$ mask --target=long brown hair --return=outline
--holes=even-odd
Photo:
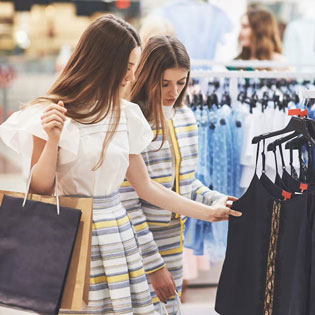
[[[255,58],[259,60],[272,60],[273,53],[282,53],[282,46],[280,38],[279,31],[276,21],[272,12],[267,9],[263,7],[257,6],[259,7],[253,7],[248,9],[246,14],[248,18],[250,27],[252,32],[251,39],[251,46],[255,48]],[[249,60],[252,56],[251,47],[242,47],[242,51],[236,59]]]
[[[162,130],[162,146],[165,140],[165,124],[166,124],[163,112],[162,103],[162,86],[163,74],[167,69],[176,68],[182,68],[187,70],[188,72],[186,83],[183,89],[177,99],[174,106],[178,107],[182,106],[184,96],[189,82],[190,60],[189,56],[183,44],[176,38],[168,36],[152,36],[149,40],[144,49],[141,56],[140,61],[135,74],[136,79],[132,85],[130,98],[132,102],[138,103],[146,119],[152,124],[154,129],[156,129],[156,133],[153,140],[156,140],[159,134],[160,130]]]
[[[112,15],[104,15],[92,22],[82,35],[74,51],[64,69],[48,92],[46,96],[37,98],[32,104],[50,101],[56,103],[61,100],[67,109],[67,116],[81,123],[88,124],[96,123],[105,118],[108,114],[112,114],[111,122],[111,126],[105,137],[103,144],[101,157],[94,169],[98,168],[103,163],[105,149],[116,131],[120,116],[120,97],[119,92],[122,81],[127,72],[130,53],[135,47],[140,46],[140,39],[137,33],[132,26],[123,20]]]

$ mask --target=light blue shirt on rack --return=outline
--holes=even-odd
[[[175,29],[177,38],[183,42],[189,54],[191,59],[206,59],[210,60],[214,58],[214,56],[217,44],[223,41],[224,34],[230,32],[232,29],[232,24],[230,20],[223,10],[209,3],[192,0],[176,0],[169,3],[163,7],[155,11],[155,14],[166,17]]]

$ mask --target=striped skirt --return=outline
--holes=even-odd
[[[122,206],[120,200],[119,191],[105,197],[94,197],[93,202],[93,218],[92,233],[91,264],[89,298],[89,302],[87,308],[78,312],[61,310],[59,314],[84,314],[88,315],[92,314],[96,315],[111,314],[154,314],[154,311],[148,285],[134,231],[126,212]]]
[[[158,246],[160,255],[162,256],[168,270],[171,274],[174,280],[176,287],[178,293],[181,294],[183,278],[183,229],[184,223],[181,218],[176,218],[174,213],[168,226],[162,226],[150,225],[150,230],[152,233],[155,241]],[[175,315],[179,312],[177,301],[174,296],[167,301],[166,306],[167,310],[170,315]],[[148,278],[152,299],[156,310],[158,313],[160,309],[159,300]]]

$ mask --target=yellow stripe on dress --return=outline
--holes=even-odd
[[[195,172],[191,172],[186,174],[180,175],[179,179],[180,177],[180,180],[184,180],[194,178],[194,176]]]
[[[110,283],[116,283],[129,280],[131,278],[136,278],[141,277],[144,273],[144,269],[142,268],[138,269],[140,270],[130,271],[127,273],[119,275],[111,276],[106,276],[104,275],[92,278],[90,278],[90,284]]]
[[[107,228],[112,227],[121,226],[129,222],[129,218],[127,216],[123,216],[125,217],[119,219],[106,221],[96,222],[94,222],[93,227],[93,229],[98,230],[96,229]]]
[[[170,176],[164,176],[162,177],[155,178],[153,179],[155,182],[162,183],[167,183],[171,181],[172,177]],[[121,187],[126,187],[131,186],[129,182],[130,181],[125,180],[121,185]]]
[[[134,228],[136,231],[137,232],[145,229],[149,227],[148,226],[147,222],[144,222],[144,223],[136,225],[134,225]]]
[[[197,125],[191,125],[189,126],[177,127],[175,128],[177,133],[181,132],[185,132],[194,131],[198,129]]]
[[[200,194],[208,190],[207,189],[205,186],[201,186],[197,191],[196,189],[196,194]]]

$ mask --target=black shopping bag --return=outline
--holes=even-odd
[[[23,199],[4,195],[0,211],[0,304],[11,307],[33,311],[40,314],[58,314],[61,302],[62,294],[81,215],[80,210],[60,206],[60,214],[57,216],[56,205],[32,200],[28,200],[23,208]]]

